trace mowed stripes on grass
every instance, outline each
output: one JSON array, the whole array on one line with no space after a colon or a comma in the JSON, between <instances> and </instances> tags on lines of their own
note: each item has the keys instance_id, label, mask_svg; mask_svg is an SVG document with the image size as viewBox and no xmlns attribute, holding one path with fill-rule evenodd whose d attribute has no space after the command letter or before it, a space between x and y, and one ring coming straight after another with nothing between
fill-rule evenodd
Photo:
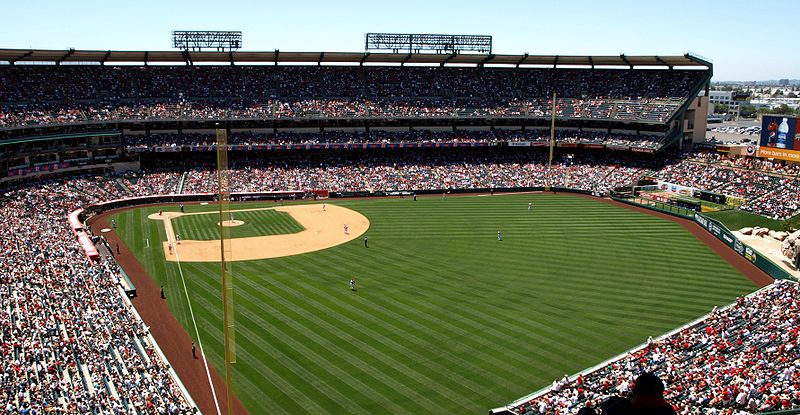
<instances>
[{"instance_id":1,"label":"mowed stripes on grass","mask_svg":"<svg viewBox=\"0 0 800 415\"><path fill-rule=\"evenodd\" d=\"M584 369L691 320L757 287L676 223L582 197L536 194L528 195L328 201L361 212L370 219L369 249L359 240L310 254L234 264L238 362L235 366L234 389L251 413L375 414L380 413L483 413L551 383L553 379ZM145 218L154 209L142 207L116 215L121 235L149 271L168 290L171 309L184 325L190 324L175 263L166 263L160 250L146 247L136 241L164 233L159 224ZM223 351L220 286L215 264L181 263L206 351L217 368L223 368ZM349 278L358 278L359 292L349 291ZM497 230L502 230L504 241L497 241Z\"/></svg>"},{"instance_id":2,"label":"mowed stripes on grass","mask_svg":"<svg viewBox=\"0 0 800 415\"><path fill-rule=\"evenodd\" d=\"M241 225L230 227L230 237L235 238L296 233L306 229L295 220L286 212L271 210L247 210L234 212L234 219L245 222ZM219 215L214 211L207 214L192 214L171 219L175 232L185 240L219 240Z\"/></svg>"}]
</instances>

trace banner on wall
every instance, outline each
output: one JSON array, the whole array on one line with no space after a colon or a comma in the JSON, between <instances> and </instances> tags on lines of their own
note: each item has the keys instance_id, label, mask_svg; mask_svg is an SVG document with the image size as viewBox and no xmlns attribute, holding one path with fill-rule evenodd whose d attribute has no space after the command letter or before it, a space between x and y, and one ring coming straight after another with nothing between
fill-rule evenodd
<instances>
[{"instance_id":1,"label":"banner on wall","mask_svg":"<svg viewBox=\"0 0 800 415\"><path fill-rule=\"evenodd\" d=\"M658 184L660 190L668 191L670 192L679 194L685 196L692 197L695 189L692 187L684 186L672 183L661 181L659 181Z\"/></svg>"},{"instance_id":2,"label":"banner on wall","mask_svg":"<svg viewBox=\"0 0 800 415\"><path fill-rule=\"evenodd\" d=\"M775 148L765 147L760 147L758 151L758 157L763 158L768 158L784 160L796 162L800 162L800 151L779 149Z\"/></svg>"}]
</instances>

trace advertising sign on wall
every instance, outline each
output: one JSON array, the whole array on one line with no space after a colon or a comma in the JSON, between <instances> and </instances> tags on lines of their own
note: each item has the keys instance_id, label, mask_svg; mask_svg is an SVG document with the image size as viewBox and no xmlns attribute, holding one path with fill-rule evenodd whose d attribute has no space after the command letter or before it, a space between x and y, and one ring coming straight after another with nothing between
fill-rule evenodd
<instances>
[{"instance_id":1,"label":"advertising sign on wall","mask_svg":"<svg viewBox=\"0 0 800 415\"><path fill-rule=\"evenodd\" d=\"M763 158L768 158L784 160L796 162L800 162L800 151L794 150L788 150L766 147L759 147L758 157Z\"/></svg>"},{"instance_id":2,"label":"advertising sign on wall","mask_svg":"<svg viewBox=\"0 0 800 415\"><path fill-rule=\"evenodd\" d=\"M679 194L685 196L692 197L695 189L691 187L684 186L671 183L667 182L659 181L658 183L659 189Z\"/></svg>"},{"instance_id":3,"label":"advertising sign on wall","mask_svg":"<svg viewBox=\"0 0 800 415\"><path fill-rule=\"evenodd\" d=\"M762 120L762 129L758 156L764 158L771 158L794 161L800 161L800 131L797 130L798 124L798 119L790 116L764 116Z\"/></svg>"}]
</instances>

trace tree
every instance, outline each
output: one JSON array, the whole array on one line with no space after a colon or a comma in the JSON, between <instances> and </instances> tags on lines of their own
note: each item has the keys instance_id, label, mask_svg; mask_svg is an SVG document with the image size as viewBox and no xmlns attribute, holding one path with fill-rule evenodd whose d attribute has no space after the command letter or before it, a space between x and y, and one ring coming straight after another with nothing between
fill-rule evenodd
<instances>
[{"instance_id":1,"label":"tree","mask_svg":"<svg viewBox=\"0 0 800 415\"><path fill-rule=\"evenodd\" d=\"M745 117L755 117L758 111L757 110L755 106L751 105L743 105L741 106L740 107L740 116Z\"/></svg>"},{"instance_id":2,"label":"tree","mask_svg":"<svg viewBox=\"0 0 800 415\"><path fill-rule=\"evenodd\" d=\"M785 97L790 98L796 98L798 97L796 93L795 92L791 92Z\"/></svg>"},{"instance_id":3,"label":"tree","mask_svg":"<svg viewBox=\"0 0 800 415\"><path fill-rule=\"evenodd\" d=\"M792 115L796 112L793 109L786 104L783 104L779 106L772 109L768 111L770 113L784 115Z\"/></svg>"},{"instance_id":4,"label":"tree","mask_svg":"<svg viewBox=\"0 0 800 415\"><path fill-rule=\"evenodd\" d=\"M724 104L720 104L718 103L714 105L714 113L719 114L723 114L728 112L729 110L729 106Z\"/></svg>"}]
</instances>

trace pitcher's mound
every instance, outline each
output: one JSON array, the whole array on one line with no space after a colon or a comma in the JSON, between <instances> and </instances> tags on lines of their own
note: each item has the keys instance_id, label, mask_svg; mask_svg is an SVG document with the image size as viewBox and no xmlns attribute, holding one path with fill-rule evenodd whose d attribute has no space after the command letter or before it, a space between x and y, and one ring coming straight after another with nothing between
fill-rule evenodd
<instances>
[{"instance_id":1,"label":"pitcher's mound","mask_svg":"<svg viewBox=\"0 0 800 415\"><path fill-rule=\"evenodd\" d=\"M222 222L222 226L228 227L232 227L239 226L243 225L245 222L240 220L236 220L230 221L232 220L227 220ZM217 222L217 225L219 225L219 222Z\"/></svg>"}]
</instances>

